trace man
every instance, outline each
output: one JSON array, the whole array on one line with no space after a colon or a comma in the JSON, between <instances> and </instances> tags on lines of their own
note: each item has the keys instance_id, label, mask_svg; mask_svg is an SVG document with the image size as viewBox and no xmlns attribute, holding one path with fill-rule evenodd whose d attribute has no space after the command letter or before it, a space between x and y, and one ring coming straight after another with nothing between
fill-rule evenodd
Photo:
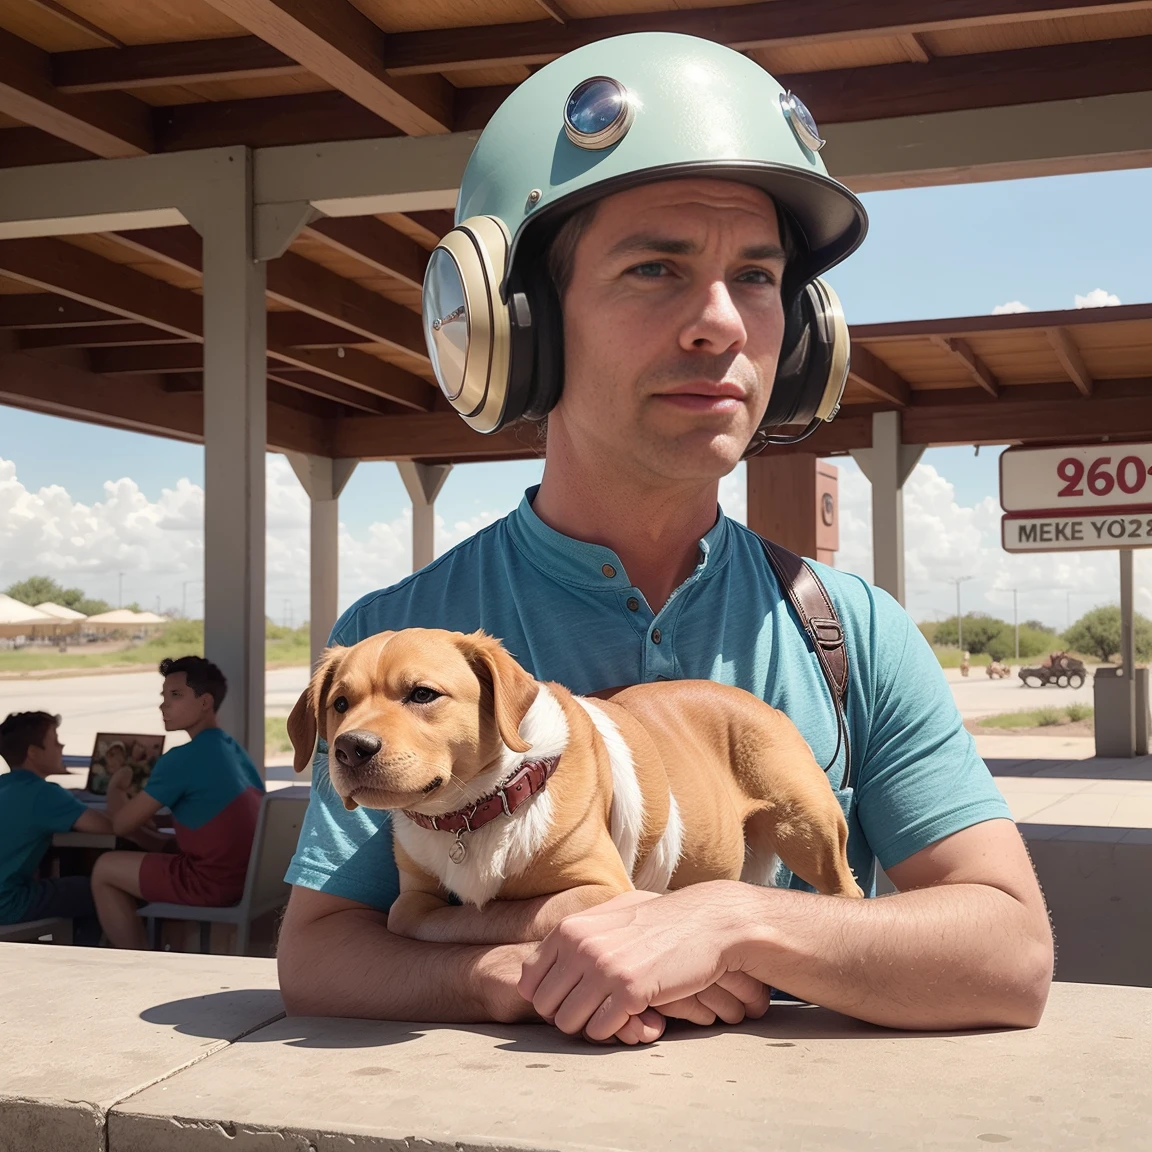
<instances>
[{"instance_id":1,"label":"man","mask_svg":"<svg viewBox=\"0 0 1152 1152\"><path fill-rule=\"evenodd\" d=\"M489 432L521 412L548 419L544 480L515 511L406 581L360 600L334 627L333 644L350 644L384 629L424 626L494 633L535 676L586 692L647 680L704 677L746 688L788 713L828 770L849 819L849 860L868 889L877 857L901 893L883 900L841 901L790 888L707 883L662 896L635 892L565 920L565 896L486 908L509 926L508 939L548 938L539 944L473 947L449 927L435 940L412 940L387 913L398 889L387 816L343 809L318 756L308 817L288 879L294 885L278 956L282 991L291 1013L454 1021L551 1019L567 1033L654 1039L668 1014L704 1023L763 1013L769 986L877 1023L917 1029L1036 1024L1051 980L1052 949L1046 912L1020 836L960 720L935 658L899 605L856 578L817 566L847 633L850 778L824 676L755 535L717 514L718 480L784 424L812 424L835 407L847 365L813 278L849 253L864 235L863 208L823 171L815 125L755 63L727 49L683 36L641 35L600 42L552 62L513 92L480 139L462 183L457 219L472 218L432 256L425 288L425 326L441 388L471 425ZM811 367L823 346L829 368Z\"/></svg>"},{"instance_id":2,"label":"man","mask_svg":"<svg viewBox=\"0 0 1152 1152\"><path fill-rule=\"evenodd\" d=\"M175 832L175 851L109 852L100 857L93 872L92 889L100 921L114 947L144 949L147 943L144 926L137 914L139 900L201 906L223 906L237 903L242 895L264 784L244 749L218 726L216 714L226 695L227 683L219 667L200 656L163 660L158 668L163 677L161 711L166 731L186 731L191 740L159 757L143 790L130 798L133 770L126 763L108 783L108 814L117 836L129 836L141 829L163 806L171 810Z\"/></svg>"},{"instance_id":3,"label":"man","mask_svg":"<svg viewBox=\"0 0 1152 1152\"><path fill-rule=\"evenodd\" d=\"M63 746L58 735L60 717L39 711L10 714L0 725L0 754L12 770L0 778L0 924L51 918L71 919L74 926L74 942L93 947L100 941L100 931L88 876L35 878L55 832L75 831L106 834L112 831L108 817L87 807L63 786L49 780L50 775L64 775Z\"/></svg>"}]
</instances>

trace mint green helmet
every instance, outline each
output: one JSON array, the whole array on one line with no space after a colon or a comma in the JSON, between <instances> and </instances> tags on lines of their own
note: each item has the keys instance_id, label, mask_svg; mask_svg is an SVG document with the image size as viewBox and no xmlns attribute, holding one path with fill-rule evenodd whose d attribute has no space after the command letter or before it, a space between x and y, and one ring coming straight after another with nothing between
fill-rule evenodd
<instances>
[{"instance_id":1,"label":"mint green helmet","mask_svg":"<svg viewBox=\"0 0 1152 1152\"><path fill-rule=\"evenodd\" d=\"M580 207L620 190L660 180L702 176L740 181L761 188L773 198L792 249L785 278L786 331L777 378L767 415L750 451L782 437L772 431L785 425L810 431L837 410L848 368L848 333L833 292L816 277L855 250L865 235L868 218L851 191L829 177L818 152L823 142L805 107L751 59L714 42L677 34L643 33L598 41L551 62L517 87L496 112L479 138L462 179L454 229L430 258L424 289L424 321L432 362L444 393L471 426L490 433L521 416L543 416L559 398L563 377L562 332L557 294L543 263L548 245L565 219Z\"/></svg>"}]
</instances>

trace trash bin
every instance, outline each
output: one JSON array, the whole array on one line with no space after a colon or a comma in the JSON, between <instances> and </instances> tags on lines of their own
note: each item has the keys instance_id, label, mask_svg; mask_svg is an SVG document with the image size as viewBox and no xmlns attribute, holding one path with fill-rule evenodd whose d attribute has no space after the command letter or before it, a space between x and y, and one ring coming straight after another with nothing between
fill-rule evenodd
<instances>
[{"instance_id":1,"label":"trash bin","mask_svg":"<svg viewBox=\"0 0 1152 1152\"><path fill-rule=\"evenodd\" d=\"M1094 677L1095 743L1097 757L1130 757L1134 752L1130 744L1128 683L1119 667L1104 667L1097 670ZM1136 668L1135 673L1135 755L1148 754L1150 731L1152 727L1149 698L1149 668Z\"/></svg>"}]
</instances>

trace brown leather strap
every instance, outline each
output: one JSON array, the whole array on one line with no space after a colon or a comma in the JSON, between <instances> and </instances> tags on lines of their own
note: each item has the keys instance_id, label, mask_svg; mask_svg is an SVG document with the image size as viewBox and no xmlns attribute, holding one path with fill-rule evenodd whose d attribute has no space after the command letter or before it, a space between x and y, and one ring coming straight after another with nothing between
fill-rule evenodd
<instances>
[{"instance_id":1,"label":"brown leather strap","mask_svg":"<svg viewBox=\"0 0 1152 1152\"><path fill-rule=\"evenodd\" d=\"M403 810L407 817L424 828L460 834L474 831L501 815L510 816L531 797L542 790L556 769L560 756L547 759L527 762L500 787L468 808L435 816Z\"/></svg>"},{"instance_id":2,"label":"brown leather strap","mask_svg":"<svg viewBox=\"0 0 1152 1152\"><path fill-rule=\"evenodd\" d=\"M846 698L848 683L848 661L844 632L837 613L821 581L802 558L781 546L761 537L770 564L822 662L827 664L836 696L842 704Z\"/></svg>"},{"instance_id":3,"label":"brown leather strap","mask_svg":"<svg viewBox=\"0 0 1152 1152\"><path fill-rule=\"evenodd\" d=\"M843 627L825 587L802 557L760 536L769 563L810 641L829 689L837 716L838 736L845 749L845 765L841 787L848 786L851 778L851 756L845 707L849 678L849 665Z\"/></svg>"}]
</instances>

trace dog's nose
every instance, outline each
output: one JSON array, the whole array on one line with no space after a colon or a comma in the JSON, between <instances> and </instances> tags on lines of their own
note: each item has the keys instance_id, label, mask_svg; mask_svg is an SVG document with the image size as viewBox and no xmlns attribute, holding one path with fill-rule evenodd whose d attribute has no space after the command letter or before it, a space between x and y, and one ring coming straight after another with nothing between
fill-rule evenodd
<instances>
[{"instance_id":1,"label":"dog's nose","mask_svg":"<svg viewBox=\"0 0 1152 1152\"><path fill-rule=\"evenodd\" d=\"M356 767L376 754L382 746L382 740L376 735L366 730L355 730L341 734L336 738L334 745L335 755L338 762L345 767Z\"/></svg>"}]
</instances>

